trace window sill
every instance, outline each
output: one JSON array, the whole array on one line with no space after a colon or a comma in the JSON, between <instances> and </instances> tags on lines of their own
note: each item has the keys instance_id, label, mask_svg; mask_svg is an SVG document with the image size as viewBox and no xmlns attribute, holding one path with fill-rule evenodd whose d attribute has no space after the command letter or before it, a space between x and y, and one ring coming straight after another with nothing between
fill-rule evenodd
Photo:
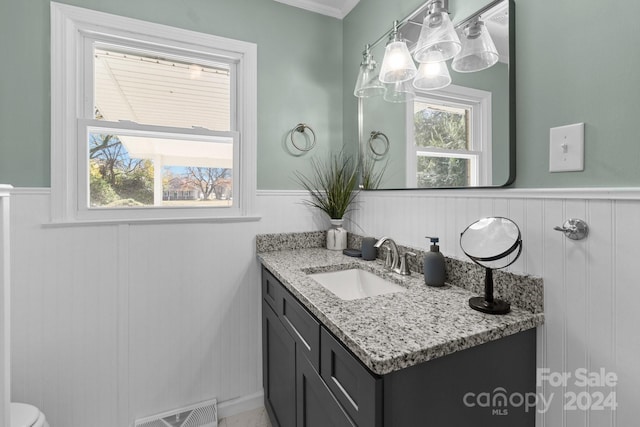
<instances>
[{"instance_id":1,"label":"window sill","mask_svg":"<svg viewBox=\"0 0 640 427\"><path fill-rule=\"evenodd\" d=\"M81 226L124 225L122 224L133 225L157 224L196 223L233 223L258 222L263 218L260 216L222 216L220 217L197 217L153 218L129 219L109 219L87 220L52 221L41 225L46 228L57 228Z\"/></svg>"}]
</instances>

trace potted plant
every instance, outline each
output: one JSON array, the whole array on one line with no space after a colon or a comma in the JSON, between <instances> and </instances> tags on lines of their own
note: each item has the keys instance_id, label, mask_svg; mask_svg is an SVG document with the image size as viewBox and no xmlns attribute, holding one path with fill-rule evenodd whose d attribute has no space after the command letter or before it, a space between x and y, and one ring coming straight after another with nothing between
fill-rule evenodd
<instances>
[{"instance_id":1,"label":"potted plant","mask_svg":"<svg viewBox=\"0 0 640 427\"><path fill-rule=\"evenodd\" d=\"M295 171L296 180L310 193L310 199L302 201L308 205L320 209L329 216L332 227L327 233L327 249L340 250L346 248L347 238L347 232L342 227L344 215L352 209L352 204L357 194L357 183L358 179L357 168L351 157L341 152L337 154L332 154L327 162L315 158L311 159L311 168L312 176L308 177L301 172Z\"/></svg>"}]
</instances>

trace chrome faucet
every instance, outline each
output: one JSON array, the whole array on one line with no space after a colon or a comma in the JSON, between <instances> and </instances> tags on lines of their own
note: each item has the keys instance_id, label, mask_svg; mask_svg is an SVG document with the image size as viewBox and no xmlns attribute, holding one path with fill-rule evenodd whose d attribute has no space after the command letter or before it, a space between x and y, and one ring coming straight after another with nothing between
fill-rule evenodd
<instances>
[{"instance_id":1,"label":"chrome faucet","mask_svg":"<svg viewBox=\"0 0 640 427\"><path fill-rule=\"evenodd\" d=\"M374 245L375 248L380 248L386 242L390 243L389 244L392 258L390 264L387 259L384 266L394 271L399 272L399 268L400 258L398 249L396 244L391 238L387 237L381 237Z\"/></svg>"},{"instance_id":2,"label":"chrome faucet","mask_svg":"<svg viewBox=\"0 0 640 427\"><path fill-rule=\"evenodd\" d=\"M390 248L385 261L385 267L401 275L410 275L410 271L407 258L409 256L416 256L416 253L406 251L401 258L396 242L388 237L383 237L374 244L374 248L381 248L384 243L388 241ZM389 259L389 252L391 253L391 259Z\"/></svg>"}]
</instances>

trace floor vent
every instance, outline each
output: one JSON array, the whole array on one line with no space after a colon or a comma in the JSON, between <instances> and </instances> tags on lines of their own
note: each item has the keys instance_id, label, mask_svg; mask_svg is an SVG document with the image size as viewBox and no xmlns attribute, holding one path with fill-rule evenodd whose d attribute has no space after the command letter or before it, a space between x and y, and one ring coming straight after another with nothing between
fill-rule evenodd
<instances>
[{"instance_id":1,"label":"floor vent","mask_svg":"<svg viewBox=\"0 0 640 427\"><path fill-rule=\"evenodd\" d=\"M164 413L142 419L136 420L135 427L218 427L217 403L215 399L209 401L203 402L169 412Z\"/></svg>"}]
</instances>

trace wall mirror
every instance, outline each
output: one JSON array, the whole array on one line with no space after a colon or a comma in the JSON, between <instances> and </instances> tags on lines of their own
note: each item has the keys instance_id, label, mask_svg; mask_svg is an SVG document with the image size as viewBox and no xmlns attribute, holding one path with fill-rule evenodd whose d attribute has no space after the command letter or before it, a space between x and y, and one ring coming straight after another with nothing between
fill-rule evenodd
<instances>
[{"instance_id":1,"label":"wall mirror","mask_svg":"<svg viewBox=\"0 0 640 427\"><path fill-rule=\"evenodd\" d=\"M407 17L395 22L381 37L365 46L354 95L358 97L358 123L362 172L361 189L385 189L496 187L510 184L515 178L515 85L514 0L429 0Z\"/></svg>"}]
</instances>

